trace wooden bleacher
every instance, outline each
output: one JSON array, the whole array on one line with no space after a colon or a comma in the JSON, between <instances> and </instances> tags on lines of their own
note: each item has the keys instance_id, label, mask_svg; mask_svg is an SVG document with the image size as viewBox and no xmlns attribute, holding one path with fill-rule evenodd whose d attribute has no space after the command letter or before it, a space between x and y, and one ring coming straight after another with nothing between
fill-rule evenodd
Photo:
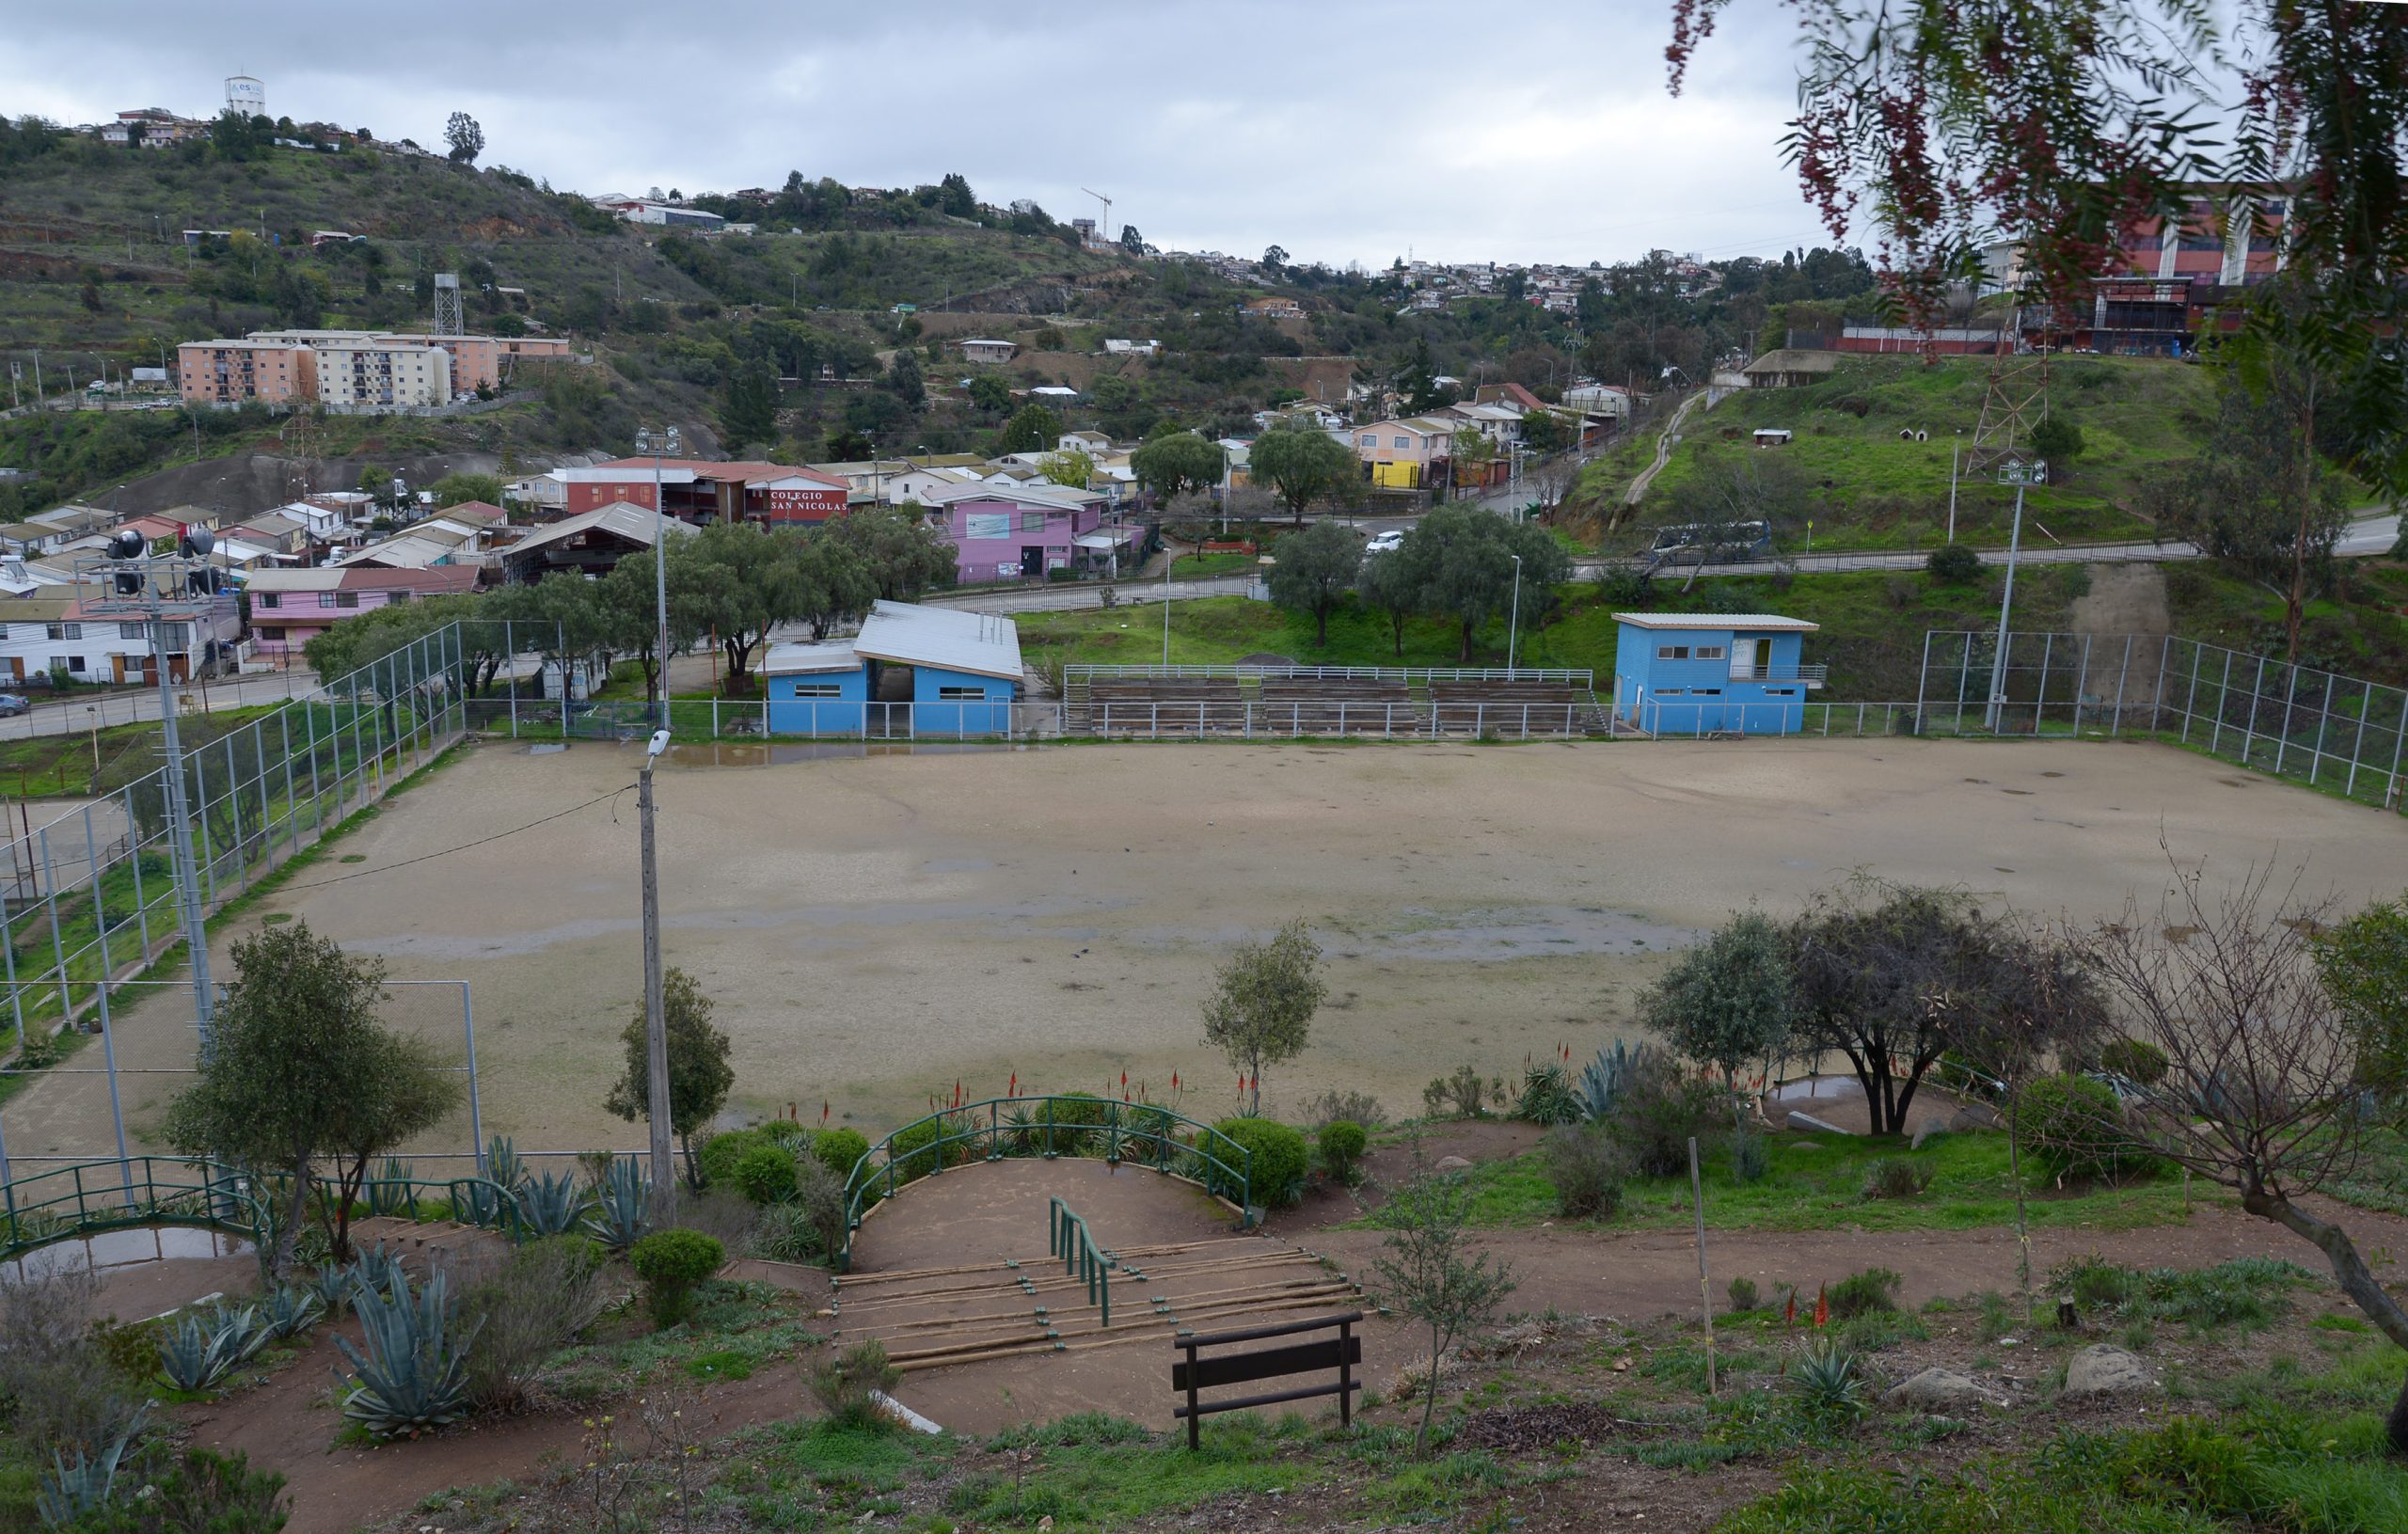
<instances>
[{"instance_id":1,"label":"wooden bleacher","mask_svg":"<svg viewBox=\"0 0 2408 1534\"><path fill-rule=\"evenodd\" d=\"M1094 679L1085 690L1088 735L1186 735L1243 732L1246 725L1246 710L1236 678L1151 678Z\"/></svg>"},{"instance_id":2,"label":"wooden bleacher","mask_svg":"<svg viewBox=\"0 0 2408 1534\"><path fill-rule=\"evenodd\" d=\"M1565 735L1585 733L1595 711L1594 702L1568 683L1499 679L1486 680L1434 680L1430 684L1435 730L1443 734L1481 734L1510 737L1529 735Z\"/></svg>"},{"instance_id":3,"label":"wooden bleacher","mask_svg":"<svg viewBox=\"0 0 2408 1534\"><path fill-rule=\"evenodd\" d=\"M1259 733L1307 735L1406 735L1418 733L1426 727L1427 709L1415 699L1404 681L1374 678L1322 678L1266 674L1260 678L1260 699L1255 709L1255 727Z\"/></svg>"}]
</instances>

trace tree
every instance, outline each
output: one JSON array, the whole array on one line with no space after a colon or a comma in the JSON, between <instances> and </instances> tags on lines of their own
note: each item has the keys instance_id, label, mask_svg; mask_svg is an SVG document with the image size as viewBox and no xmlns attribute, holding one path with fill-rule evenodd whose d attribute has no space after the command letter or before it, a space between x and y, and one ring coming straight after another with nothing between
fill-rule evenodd
<instances>
[{"instance_id":1,"label":"tree","mask_svg":"<svg viewBox=\"0 0 2408 1534\"><path fill-rule=\"evenodd\" d=\"M2397 900L2372 905L2318 937L2315 953L2322 983L2349 1029L2362 1066L2362 1077L2377 1091L2395 1096L2408 1090L2408 895Z\"/></svg>"},{"instance_id":2,"label":"tree","mask_svg":"<svg viewBox=\"0 0 2408 1534\"><path fill-rule=\"evenodd\" d=\"M1448 1352L1459 1336L1490 1326L1505 1297L1517 1287L1511 1268L1469 1230L1473 1195L1458 1175L1426 1167L1416 1144L1416 1174L1380 1209L1375 1221L1387 1233L1372 1266L1381 1305L1391 1313L1429 1328L1430 1376L1424 1389L1424 1406L1416 1434L1416 1455L1426 1454L1429 1429Z\"/></svg>"},{"instance_id":3,"label":"tree","mask_svg":"<svg viewBox=\"0 0 2408 1534\"><path fill-rule=\"evenodd\" d=\"M563 583L580 589L578 594L588 599L597 618L599 644L613 654L635 656L643 672L647 701L658 698L665 660L657 653L659 629L657 578L654 555L649 550L622 557L608 575L597 581ZM671 656L687 653L702 636L688 604L672 601L669 610ZM673 567L678 555L673 550L671 556Z\"/></svg>"},{"instance_id":4,"label":"tree","mask_svg":"<svg viewBox=\"0 0 2408 1534\"><path fill-rule=\"evenodd\" d=\"M997 445L998 454L1045 451L1054 446L1062 434L1063 426L1060 417L1046 405L1032 403L1022 407L1004 425Z\"/></svg>"},{"instance_id":5,"label":"tree","mask_svg":"<svg viewBox=\"0 0 2408 1534\"><path fill-rule=\"evenodd\" d=\"M980 410L991 413L1000 412L1010 407L1011 394L1009 386L1001 375L990 373L984 373L972 377L968 387L968 395L972 403Z\"/></svg>"},{"instance_id":6,"label":"tree","mask_svg":"<svg viewBox=\"0 0 2408 1534\"><path fill-rule=\"evenodd\" d=\"M2052 413L2033 431L2029 440L2033 452L2049 466L2052 482L2060 478L2059 469L2069 469L2073 461L2085 450L2085 438L2081 427L2062 412Z\"/></svg>"},{"instance_id":7,"label":"tree","mask_svg":"<svg viewBox=\"0 0 2408 1534\"><path fill-rule=\"evenodd\" d=\"M1450 617L1459 627L1459 661L1470 661L1474 633L1490 619L1513 609L1518 555L1522 621L1531 622L1552 602L1553 589L1570 576L1569 557L1547 530L1533 524L1514 524L1477 507L1450 503L1425 514L1397 551L1419 584L1419 608Z\"/></svg>"},{"instance_id":8,"label":"tree","mask_svg":"<svg viewBox=\"0 0 2408 1534\"><path fill-rule=\"evenodd\" d=\"M1782 1053L1791 1030L1792 995L1788 942L1779 925L1757 911L1740 913L1702 943L1685 950L1662 977L1639 996L1638 1020L1686 1056L1721 1070L1726 1086L1735 1094L1741 1070Z\"/></svg>"},{"instance_id":9,"label":"tree","mask_svg":"<svg viewBox=\"0 0 2408 1534\"><path fill-rule=\"evenodd\" d=\"M828 462L846 463L868 461L876 456L875 444L862 432L848 430L830 430L825 435L823 450L826 453Z\"/></svg>"},{"instance_id":10,"label":"tree","mask_svg":"<svg viewBox=\"0 0 2408 1534\"><path fill-rule=\"evenodd\" d=\"M737 697L749 690L751 659L777 623L800 616L793 536L747 523L721 523L705 527L672 548L668 571L673 607L683 606L696 628L717 634L726 663L726 693ZM556 583L546 580L536 588L539 592Z\"/></svg>"},{"instance_id":11,"label":"tree","mask_svg":"<svg viewBox=\"0 0 2408 1534\"><path fill-rule=\"evenodd\" d=\"M477 120L465 112L455 111L449 116L444 136L450 146L449 158L457 163L473 164L485 147L484 134Z\"/></svg>"},{"instance_id":12,"label":"tree","mask_svg":"<svg viewBox=\"0 0 2408 1534\"><path fill-rule=\"evenodd\" d=\"M1139 484L1165 503L1187 492L1203 490L1221 482L1226 466L1223 449L1193 432L1173 431L1147 441L1131 455L1130 466Z\"/></svg>"},{"instance_id":13,"label":"tree","mask_svg":"<svg viewBox=\"0 0 2408 1534\"><path fill-rule=\"evenodd\" d=\"M316 1203L338 1261L349 1260L348 1221L372 1159L440 1122L455 1105L459 1092L422 1043L388 1029L377 1016L386 974L381 959L353 957L297 920L232 944L233 975L216 1010L213 1048L199 1058L197 1081L171 1100L165 1136L182 1155L214 1158L288 1178L270 1264L280 1272L310 1210L320 1158L331 1159L335 1187Z\"/></svg>"},{"instance_id":14,"label":"tree","mask_svg":"<svg viewBox=\"0 0 2408 1534\"><path fill-rule=\"evenodd\" d=\"M756 356L740 364L730 376L722 393L721 415L722 445L730 454L739 454L743 449L753 444L769 445L777 439L778 382L773 367L767 358Z\"/></svg>"},{"instance_id":15,"label":"tree","mask_svg":"<svg viewBox=\"0 0 2408 1534\"><path fill-rule=\"evenodd\" d=\"M824 524L815 536L856 550L874 583L876 598L911 602L931 588L952 583L958 571L957 550L933 524L926 523L896 508L865 508Z\"/></svg>"},{"instance_id":16,"label":"tree","mask_svg":"<svg viewBox=\"0 0 2408 1534\"><path fill-rule=\"evenodd\" d=\"M863 548L833 537L825 527L801 533L794 542L784 572L788 589L785 599L790 615L809 624L815 640L824 640L837 624L863 616L880 594L877 577Z\"/></svg>"},{"instance_id":17,"label":"tree","mask_svg":"<svg viewBox=\"0 0 2408 1534\"><path fill-rule=\"evenodd\" d=\"M1144 240L1135 226L1124 224L1117 240L1124 253L1134 256L1142 256L1145 250Z\"/></svg>"},{"instance_id":18,"label":"tree","mask_svg":"<svg viewBox=\"0 0 2408 1534\"><path fill-rule=\"evenodd\" d=\"M1249 453L1249 472L1255 482L1269 486L1300 527L1305 510L1311 501L1351 491L1361 478L1361 465L1354 451L1323 431L1310 427L1276 426L1258 437Z\"/></svg>"},{"instance_id":19,"label":"tree","mask_svg":"<svg viewBox=\"0 0 2408 1534\"><path fill-rule=\"evenodd\" d=\"M1455 430L1450 436L1450 461L1459 467L1464 465L1483 466L1497 458L1497 450L1493 441L1476 427L1465 425ZM1459 473L1457 482L1463 482Z\"/></svg>"},{"instance_id":20,"label":"tree","mask_svg":"<svg viewBox=\"0 0 2408 1534\"><path fill-rule=\"evenodd\" d=\"M1095 461L1091 455L1083 451L1073 449L1056 451L1046 455L1039 461L1038 469L1050 483L1085 491L1090 487L1095 474Z\"/></svg>"},{"instance_id":21,"label":"tree","mask_svg":"<svg viewBox=\"0 0 2408 1534\"><path fill-rule=\"evenodd\" d=\"M1842 1053L1866 1094L1872 1134L1903 1133L1914 1094L1930 1068L1951 1052L1972 1054L1988 1052L2003 1031L2044 1027L2051 1039L2077 1037L2099 1020L2083 988L2051 985L2052 967L2033 953L2035 939L2002 918L1985 913L1965 892L1894 884L1862 876L1818 895L1788 925L1793 1004L1793 1040L1801 1052Z\"/></svg>"},{"instance_id":22,"label":"tree","mask_svg":"<svg viewBox=\"0 0 2408 1534\"><path fill-rule=\"evenodd\" d=\"M2408 1311L2375 1275L2346 1228L2330 1216L2341 1205L2303 1202L2352 1176L2363 1164L2380 1111L2368 1112L2368 1057L2361 1030L2353 1024L2353 994L2328 986L2315 933L2333 925L2332 902L2302 899L2297 883L2277 892L2268 867L2254 867L2211 894L2203 866L2175 863L2172 885L2153 911L2130 899L2119 918L2068 937L2115 1004L2132 1035L2162 1051L2168 1068L2150 1093L2161 1111L2076 1127L2076 1132L2133 1134L2173 1163L2237 1194L2243 1211L2289 1229L2322 1251L2343 1293L2394 1343L2408 1350ZM2408 1383L2386 1421L2392 1448L2408 1455Z\"/></svg>"},{"instance_id":23,"label":"tree","mask_svg":"<svg viewBox=\"0 0 2408 1534\"><path fill-rule=\"evenodd\" d=\"M1316 646L1327 648L1327 617L1353 588L1365 556L1356 533L1339 522L1323 520L1300 532L1291 533L1278 540L1267 581L1271 601L1283 609L1311 615L1317 624Z\"/></svg>"},{"instance_id":24,"label":"tree","mask_svg":"<svg viewBox=\"0 0 2408 1534\"><path fill-rule=\"evenodd\" d=\"M1370 554L1362 559L1356 579L1356 595L1366 606L1380 613L1390 628L1394 656L1402 658L1402 635L1412 617L1421 610L1422 583L1418 570L1399 550Z\"/></svg>"},{"instance_id":25,"label":"tree","mask_svg":"<svg viewBox=\"0 0 2408 1534\"><path fill-rule=\"evenodd\" d=\"M927 392L917 356L908 348L897 351L888 370L887 386L910 409L916 411L926 405Z\"/></svg>"},{"instance_id":26,"label":"tree","mask_svg":"<svg viewBox=\"0 0 2408 1534\"><path fill-rule=\"evenodd\" d=\"M946 173L939 182L936 209L954 217L974 218L977 215L977 202L970 185L960 173Z\"/></svg>"},{"instance_id":27,"label":"tree","mask_svg":"<svg viewBox=\"0 0 2408 1534\"><path fill-rule=\"evenodd\" d=\"M1262 265L1270 269L1275 277L1289 259L1289 253L1280 245L1274 244L1267 247L1262 258Z\"/></svg>"},{"instance_id":28,"label":"tree","mask_svg":"<svg viewBox=\"0 0 2408 1534\"><path fill-rule=\"evenodd\" d=\"M1434 365L1426 336L1417 336L1414 348L1405 364L1394 375L1392 386L1402 398L1406 411L1417 413L1451 403L1450 396L1435 383Z\"/></svg>"},{"instance_id":29,"label":"tree","mask_svg":"<svg viewBox=\"0 0 2408 1534\"><path fill-rule=\"evenodd\" d=\"M506 492L503 480L498 475L455 471L442 477L430 489L438 509L475 501L499 506Z\"/></svg>"},{"instance_id":30,"label":"tree","mask_svg":"<svg viewBox=\"0 0 2408 1534\"><path fill-rule=\"evenodd\" d=\"M1249 1113L1259 1114L1262 1067L1292 1059L1307 1044L1311 1020L1327 992L1320 973L1322 952L1300 919L1281 927L1268 941L1243 941L1215 973L1214 992L1202 1007L1205 1042L1223 1051L1252 1094Z\"/></svg>"},{"instance_id":31,"label":"tree","mask_svg":"<svg viewBox=\"0 0 2408 1534\"><path fill-rule=\"evenodd\" d=\"M2298 663L2306 603L2332 583L2334 548L2349 524L2344 484L2317 451L2314 423L2322 385L2313 367L2261 353L2257 365L2227 372L2216 424L2203 456L2154 477L2142 489L2143 509L2156 519L2159 537L2190 542L2230 569L2263 586L2283 599L2287 663Z\"/></svg>"},{"instance_id":32,"label":"tree","mask_svg":"<svg viewBox=\"0 0 2408 1534\"><path fill-rule=\"evenodd\" d=\"M730 1036L711 1021L714 1004L693 977L673 965L663 972L662 980L671 1122L685 1156L689 1186L700 1190L702 1183L691 1137L696 1129L708 1127L723 1105L734 1081ZM641 1001L623 1034L626 1061L622 1075L606 1096L605 1110L625 1121L649 1120L648 1017Z\"/></svg>"}]
</instances>

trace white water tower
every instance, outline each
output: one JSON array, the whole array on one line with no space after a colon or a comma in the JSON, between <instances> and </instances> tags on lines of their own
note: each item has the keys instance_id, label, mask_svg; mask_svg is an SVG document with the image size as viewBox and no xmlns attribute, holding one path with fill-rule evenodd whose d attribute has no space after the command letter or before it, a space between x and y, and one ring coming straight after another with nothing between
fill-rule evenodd
<instances>
[{"instance_id":1,"label":"white water tower","mask_svg":"<svg viewBox=\"0 0 2408 1534\"><path fill-rule=\"evenodd\" d=\"M236 75L225 81L227 107L246 117L262 117L267 115L267 108L264 83L257 78L246 75Z\"/></svg>"}]
</instances>

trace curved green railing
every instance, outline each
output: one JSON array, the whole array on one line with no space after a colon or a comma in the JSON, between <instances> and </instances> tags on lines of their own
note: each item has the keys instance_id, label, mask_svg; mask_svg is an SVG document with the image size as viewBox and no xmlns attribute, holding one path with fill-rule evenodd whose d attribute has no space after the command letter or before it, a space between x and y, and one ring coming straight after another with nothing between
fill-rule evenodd
<instances>
[{"instance_id":1,"label":"curved green railing","mask_svg":"<svg viewBox=\"0 0 2408 1534\"><path fill-rule=\"evenodd\" d=\"M1076 1157L1143 1165L1194 1181L1242 1209L1250 1209L1251 1149L1213 1127L1159 1105L1124 1103L1093 1097L1049 1095L997 1098L944 1110L908 1123L876 1143L858 1160L846 1179L846 1248L834 1256L837 1272L849 1270L851 1237L867 1210L910 1182L973 1161ZM937 1131L926 1139L910 1138L898 1152L895 1144L933 1124Z\"/></svg>"},{"instance_id":2,"label":"curved green railing","mask_svg":"<svg viewBox=\"0 0 2408 1534\"><path fill-rule=\"evenodd\" d=\"M0 1185L0 1262L45 1245L114 1230L169 1225L213 1229L261 1244L272 1240L279 1214L265 1192L281 1178L261 1178L243 1169L210 1161L148 1156L74 1163ZM452 1218L503 1230L515 1241L521 1226L515 1195L489 1179L472 1177L448 1179L372 1179L361 1188L357 1207L368 1214L404 1213L419 1219L420 1191L439 1189Z\"/></svg>"},{"instance_id":3,"label":"curved green railing","mask_svg":"<svg viewBox=\"0 0 2408 1534\"><path fill-rule=\"evenodd\" d=\"M1075 1276L1086 1286L1089 1304L1100 1305L1101 1326L1108 1329L1111 1316L1110 1273L1119 1261L1116 1256L1096 1242L1083 1216L1078 1215L1058 1194L1049 1200L1049 1256L1063 1260L1066 1276Z\"/></svg>"}]
</instances>

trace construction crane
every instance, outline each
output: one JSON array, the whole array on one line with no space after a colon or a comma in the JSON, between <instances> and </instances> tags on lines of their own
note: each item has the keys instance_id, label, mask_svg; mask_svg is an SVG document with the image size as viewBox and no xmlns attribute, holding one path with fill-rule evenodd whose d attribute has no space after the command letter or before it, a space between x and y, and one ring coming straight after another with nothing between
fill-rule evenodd
<instances>
[{"instance_id":1,"label":"construction crane","mask_svg":"<svg viewBox=\"0 0 2408 1534\"><path fill-rule=\"evenodd\" d=\"M1107 244L1111 238L1111 229L1110 211L1113 199L1105 195L1083 187L1081 190L1089 196L1097 198L1102 207L1101 233Z\"/></svg>"}]
</instances>

